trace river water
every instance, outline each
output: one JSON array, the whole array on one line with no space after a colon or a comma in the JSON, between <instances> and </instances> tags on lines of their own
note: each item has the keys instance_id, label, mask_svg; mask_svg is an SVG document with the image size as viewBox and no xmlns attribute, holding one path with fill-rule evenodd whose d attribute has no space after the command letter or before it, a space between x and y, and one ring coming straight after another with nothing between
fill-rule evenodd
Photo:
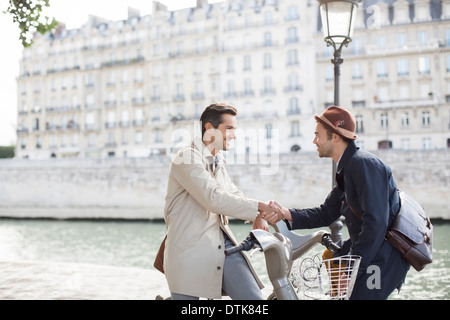
<instances>
[{"instance_id":1,"label":"river water","mask_svg":"<svg viewBox=\"0 0 450 320\"><path fill-rule=\"evenodd\" d=\"M165 224L160 222L138 221L79 221L0 219L0 261L32 261L43 263L89 264L103 266L113 266L131 269L153 269L153 261L165 232ZM450 299L450 258L448 245L450 241L450 223L434 223L434 262L419 273L412 268L400 293L393 293L390 298L406 300L417 299ZM256 252L251 259L252 263L266 286L270 287L265 268L265 262L262 254ZM231 227L238 239L244 239L252 226L232 222ZM321 251L323 247L317 247L311 251L311 255ZM304 234L308 231L304 230L300 233Z\"/></svg>"}]
</instances>

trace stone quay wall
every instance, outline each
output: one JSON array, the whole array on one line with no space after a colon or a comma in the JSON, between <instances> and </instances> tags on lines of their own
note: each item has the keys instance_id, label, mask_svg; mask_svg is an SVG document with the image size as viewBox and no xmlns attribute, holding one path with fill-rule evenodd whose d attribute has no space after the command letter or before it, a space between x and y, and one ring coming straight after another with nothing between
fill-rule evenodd
<instances>
[{"instance_id":1,"label":"stone quay wall","mask_svg":"<svg viewBox=\"0 0 450 320\"><path fill-rule=\"evenodd\" d=\"M58 159L35 161L18 159L0 160L0 217L25 218L80 219L140 219L151 220L162 219L170 160L169 156L152 158L126 159L113 158L103 159ZM248 159L241 164L228 161L227 168L235 184L249 197L264 201L273 199L288 207L304 208L320 205L331 189L332 161L328 159L320 159L315 152L273 156L268 159L252 161ZM391 167L398 186L416 198L424 207L432 218L450 220L449 192L450 180L450 150L411 151L385 150L374 152Z\"/></svg>"}]
</instances>

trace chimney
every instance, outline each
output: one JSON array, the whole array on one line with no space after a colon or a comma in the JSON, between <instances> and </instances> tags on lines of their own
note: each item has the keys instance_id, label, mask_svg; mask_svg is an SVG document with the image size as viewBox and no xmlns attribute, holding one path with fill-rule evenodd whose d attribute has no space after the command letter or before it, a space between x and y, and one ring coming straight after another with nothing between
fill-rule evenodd
<instances>
[{"instance_id":1,"label":"chimney","mask_svg":"<svg viewBox=\"0 0 450 320\"><path fill-rule=\"evenodd\" d=\"M130 7L128 7L128 19L130 19L136 17L140 17L140 11L138 9Z\"/></svg>"},{"instance_id":2,"label":"chimney","mask_svg":"<svg viewBox=\"0 0 450 320\"><path fill-rule=\"evenodd\" d=\"M167 6L166 6L163 4L157 1L153 1L153 8L152 12L155 13L158 11L167 11Z\"/></svg>"}]
</instances>

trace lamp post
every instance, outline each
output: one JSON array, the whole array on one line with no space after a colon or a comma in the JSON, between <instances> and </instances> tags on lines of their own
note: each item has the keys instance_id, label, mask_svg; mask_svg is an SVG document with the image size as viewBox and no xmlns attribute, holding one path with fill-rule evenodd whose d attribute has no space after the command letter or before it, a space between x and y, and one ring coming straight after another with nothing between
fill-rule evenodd
<instances>
[{"instance_id":1,"label":"lamp post","mask_svg":"<svg viewBox=\"0 0 450 320\"><path fill-rule=\"evenodd\" d=\"M332 62L334 66L334 105L339 107L340 103L339 91L340 87L340 67L343 62L341 53L344 46L348 46L352 39L357 9L362 0L318 0L320 10L324 39L328 46L333 46L334 52ZM341 230L343 226L341 219L339 219L330 226L333 241L341 240ZM336 164L332 160L332 188L335 184Z\"/></svg>"}]
</instances>

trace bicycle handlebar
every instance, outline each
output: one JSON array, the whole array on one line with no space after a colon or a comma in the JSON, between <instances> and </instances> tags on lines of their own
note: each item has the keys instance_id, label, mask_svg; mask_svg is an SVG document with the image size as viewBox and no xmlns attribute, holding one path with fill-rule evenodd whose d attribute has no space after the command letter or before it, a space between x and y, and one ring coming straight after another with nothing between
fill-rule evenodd
<instances>
[{"instance_id":1,"label":"bicycle handlebar","mask_svg":"<svg viewBox=\"0 0 450 320\"><path fill-rule=\"evenodd\" d=\"M241 244L227 249L225 251L225 255L228 256L236 253L240 251L248 251L252 249L257 242L257 240L251 235L249 235Z\"/></svg>"},{"instance_id":2,"label":"bicycle handlebar","mask_svg":"<svg viewBox=\"0 0 450 320\"><path fill-rule=\"evenodd\" d=\"M335 244L331 238L331 234L327 233L323 235L322 240L322 244L328 249L334 253L338 253L340 251L341 247L339 247L336 243Z\"/></svg>"},{"instance_id":3,"label":"bicycle handlebar","mask_svg":"<svg viewBox=\"0 0 450 320\"><path fill-rule=\"evenodd\" d=\"M226 256L228 256L236 253L242 251L248 251L255 247L255 246L258 242L251 233L241 244L232 247L227 249L224 251ZM326 233L322 236L322 240L321 243L328 249L334 253L338 253L341 249L337 244L332 241L330 233Z\"/></svg>"}]
</instances>

